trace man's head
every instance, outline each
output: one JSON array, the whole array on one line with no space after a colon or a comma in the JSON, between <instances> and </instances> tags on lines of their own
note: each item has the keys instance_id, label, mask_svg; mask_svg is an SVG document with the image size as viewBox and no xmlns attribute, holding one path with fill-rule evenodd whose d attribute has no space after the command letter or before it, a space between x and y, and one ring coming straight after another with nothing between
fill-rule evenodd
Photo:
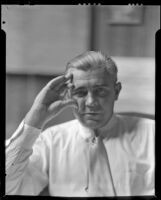
<instances>
[{"instance_id":1,"label":"man's head","mask_svg":"<svg viewBox=\"0 0 161 200\"><path fill-rule=\"evenodd\" d=\"M115 100L117 100L119 93L121 89L121 84L117 82L117 69L116 65L112 59L106 55L105 55L100 52L89 51L80 55L73 59L69 62L67 64L66 72L73 74L73 81L74 87L71 92L72 98L76 100L78 105L78 109L75 109L74 112L75 117L85 126L93 129L97 129L103 127L110 119L113 113L114 104Z\"/></svg>"}]
</instances>

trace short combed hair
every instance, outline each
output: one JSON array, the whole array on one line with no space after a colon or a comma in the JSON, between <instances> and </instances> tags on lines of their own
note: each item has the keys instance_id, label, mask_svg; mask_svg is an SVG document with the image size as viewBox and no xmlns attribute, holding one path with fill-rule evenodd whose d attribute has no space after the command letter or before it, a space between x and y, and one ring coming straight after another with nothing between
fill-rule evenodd
<instances>
[{"instance_id":1,"label":"short combed hair","mask_svg":"<svg viewBox=\"0 0 161 200\"><path fill-rule=\"evenodd\" d=\"M73 69L77 69L85 71L94 70L94 69L103 68L106 70L109 75L113 76L114 80L117 81L117 74L118 70L116 65L115 63L110 56L106 55L99 51L86 51L88 52L84 52L84 53L77 56L67 63L66 68L66 73Z\"/></svg>"}]
</instances>

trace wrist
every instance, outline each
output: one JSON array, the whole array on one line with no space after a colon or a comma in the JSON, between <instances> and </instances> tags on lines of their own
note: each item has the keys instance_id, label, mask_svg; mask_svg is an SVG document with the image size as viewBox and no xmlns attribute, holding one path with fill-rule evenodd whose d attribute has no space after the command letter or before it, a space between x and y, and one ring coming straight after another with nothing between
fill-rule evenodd
<instances>
[{"instance_id":1,"label":"wrist","mask_svg":"<svg viewBox=\"0 0 161 200\"><path fill-rule=\"evenodd\" d=\"M45 109L47 108L40 109L36 108L38 109L31 108L31 109L27 114L24 120L25 124L26 124L33 127L40 129L42 129L44 125L46 120L46 116L45 113L46 113L44 109Z\"/></svg>"},{"instance_id":2,"label":"wrist","mask_svg":"<svg viewBox=\"0 0 161 200\"><path fill-rule=\"evenodd\" d=\"M44 122L39 120L36 120L38 119L33 116L32 117L28 117L28 115L27 115L24 120L24 123L29 126L39 129L42 129L44 125Z\"/></svg>"}]
</instances>

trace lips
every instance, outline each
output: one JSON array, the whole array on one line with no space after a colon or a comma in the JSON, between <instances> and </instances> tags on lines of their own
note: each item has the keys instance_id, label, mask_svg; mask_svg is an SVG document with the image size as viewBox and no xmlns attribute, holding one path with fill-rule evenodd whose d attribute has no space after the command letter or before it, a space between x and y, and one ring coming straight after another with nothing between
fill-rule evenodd
<instances>
[{"instance_id":1,"label":"lips","mask_svg":"<svg viewBox=\"0 0 161 200\"><path fill-rule=\"evenodd\" d=\"M98 111L87 111L85 112L79 112L79 114L85 117L86 116L92 117L93 116L99 116L103 114L102 112Z\"/></svg>"},{"instance_id":2,"label":"lips","mask_svg":"<svg viewBox=\"0 0 161 200\"><path fill-rule=\"evenodd\" d=\"M86 113L84 114L91 115L96 115L101 113Z\"/></svg>"},{"instance_id":3,"label":"lips","mask_svg":"<svg viewBox=\"0 0 161 200\"><path fill-rule=\"evenodd\" d=\"M85 113L82 115L87 116L91 117L90 116L92 117L93 116L98 116L102 113Z\"/></svg>"},{"instance_id":4,"label":"lips","mask_svg":"<svg viewBox=\"0 0 161 200\"><path fill-rule=\"evenodd\" d=\"M100 114L102 112L96 111L85 111L87 112L83 112L83 114Z\"/></svg>"}]
</instances>

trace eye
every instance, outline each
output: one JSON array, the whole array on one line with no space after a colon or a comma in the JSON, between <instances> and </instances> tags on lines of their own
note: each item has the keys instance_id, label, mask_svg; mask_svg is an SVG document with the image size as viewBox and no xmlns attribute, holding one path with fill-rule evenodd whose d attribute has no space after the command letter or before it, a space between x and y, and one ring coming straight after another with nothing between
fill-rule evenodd
<instances>
[{"instance_id":1,"label":"eye","mask_svg":"<svg viewBox=\"0 0 161 200\"><path fill-rule=\"evenodd\" d=\"M95 93L97 96L104 97L108 95L109 91L107 89L103 88L97 88L96 90L95 88Z\"/></svg>"},{"instance_id":2,"label":"eye","mask_svg":"<svg viewBox=\"0 0 161 200\"><path fill-rule=\"evenodd\" d=\"M72 96L79 97L83 97L87 95L87 91L85 90L76 90L78 91L73 91L72 94Z\"/></svg>"}]
</instances>

